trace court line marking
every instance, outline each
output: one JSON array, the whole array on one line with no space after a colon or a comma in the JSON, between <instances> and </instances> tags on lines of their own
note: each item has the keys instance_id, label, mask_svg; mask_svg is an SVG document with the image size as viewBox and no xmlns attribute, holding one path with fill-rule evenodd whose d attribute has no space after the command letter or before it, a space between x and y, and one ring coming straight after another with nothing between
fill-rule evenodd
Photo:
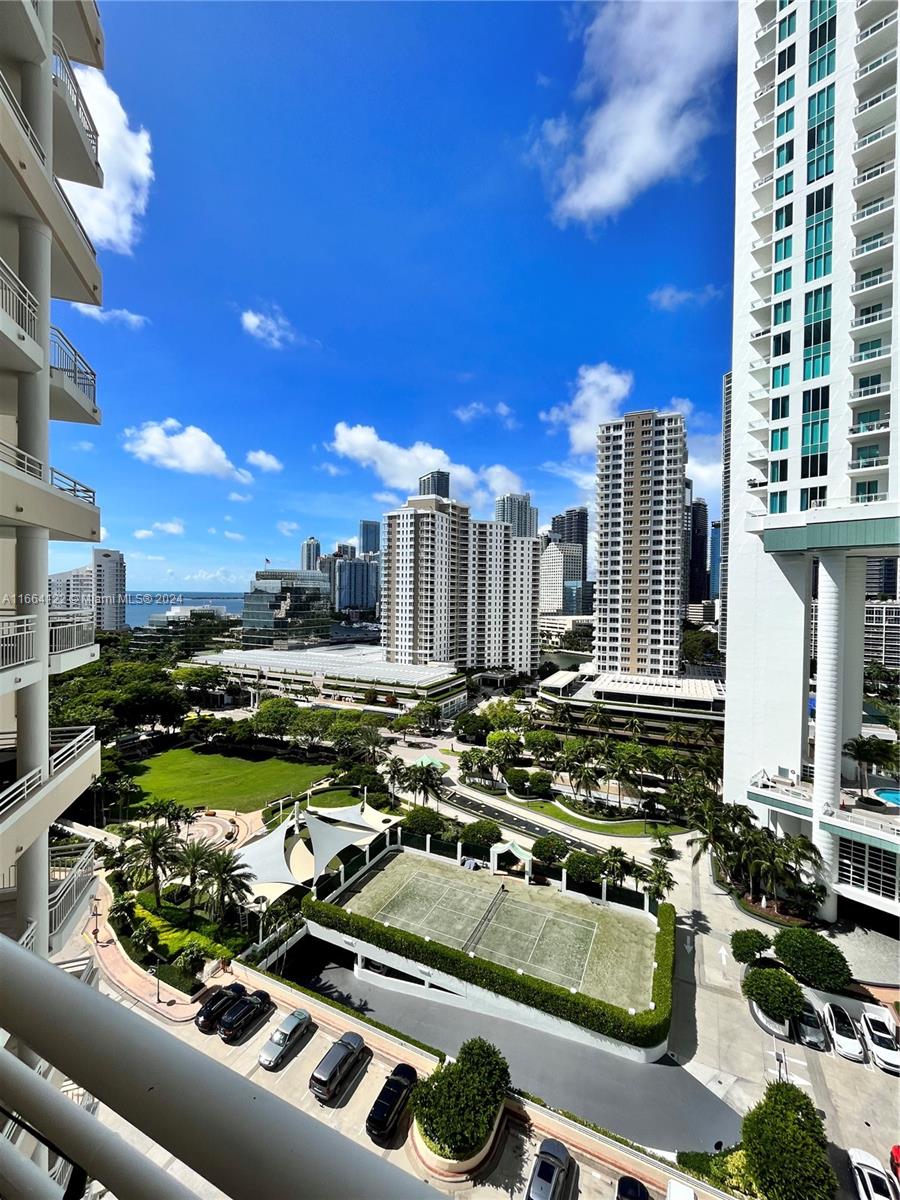
<instances>
[{"instance_id":1,"label":"court line marking","mask_svg":"<svg viewBox=\"0 0 900 1200\"><path fill-rule=\"evenodd\" d=\"M525 960L526 965L530 965L534 952L547 924L548 917L545 917L540 929L534 941L531 951L527 960Z\"/></svg>"},{"instance_id":2,"label":"court line marking","mask_svg":"<svg viewBox=\"0 0 900 1200\"><path fill-rule=\"evenodd\" d=\"M596 934L596 926L595 926L583 965L581 977L577 986L577 989L580 993L583 989L584 979L587 971L587 967L589 963Z\"/></svg>"}]
</instances>

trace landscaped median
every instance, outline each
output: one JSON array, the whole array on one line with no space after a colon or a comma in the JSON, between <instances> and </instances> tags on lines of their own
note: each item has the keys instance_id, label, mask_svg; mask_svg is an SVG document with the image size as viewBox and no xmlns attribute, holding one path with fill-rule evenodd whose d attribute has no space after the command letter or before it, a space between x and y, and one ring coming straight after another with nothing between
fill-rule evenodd
<instances>
[{"instance_id":1,"label":"landscaped median","mask_svg":"<svg viewBox=\"0 0 900 1200\"><path fill-rule=\"evenodd\" d=\"M664 1054L671 1019L675 946L675 909L665 902L659 906L652 991L652 1008L632 1013L623 1008L474 956L438 942L357 914L309 895L303 900L303 913L315 934L315 926L341 934L455 978L627 1046L656 1050Z\"/></svg>"}]
</instances>

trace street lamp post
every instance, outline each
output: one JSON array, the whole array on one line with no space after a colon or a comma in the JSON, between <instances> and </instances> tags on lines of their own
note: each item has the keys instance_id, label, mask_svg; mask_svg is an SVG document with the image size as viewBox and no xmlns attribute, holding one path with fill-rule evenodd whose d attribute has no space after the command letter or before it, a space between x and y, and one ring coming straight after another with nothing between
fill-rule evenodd
<instances>
[{"instance_id":1,"label":"street lamp post","mask_svg":"<svg viewBox=\"0 0 900 1200\"><path fill-rule=\"evenodd\" d=\"M158 965L156 966L152 966L148 969L148 973L154 977L156 981L156 1003L161 1004L160 990L159 969Z\"/></svg>"},{"instance_id":2,"label":"street lamp post","mask_svg":"<svg viewBox=\"0 0 900 1200\"><path fill-rule=\"evenodd\" d=\"M263 940L263 927L265 910L267 905L267 901L265 897L260 895L256 899L255 903L258 910L259 922L258 939L258 943L261 947Z\"/></svg>"},{"instance_id":3,"label":"street lamp post","mask_svg":"<svg viewBox=\"0 0 900 1200\"><path fill-rule=\"evenodd\" d=\"M91 915L94 919L93 936L94 943L97 943L99 934L99 923L100 911L99 906L95 900Z\"/></svg>"}]
</instances>

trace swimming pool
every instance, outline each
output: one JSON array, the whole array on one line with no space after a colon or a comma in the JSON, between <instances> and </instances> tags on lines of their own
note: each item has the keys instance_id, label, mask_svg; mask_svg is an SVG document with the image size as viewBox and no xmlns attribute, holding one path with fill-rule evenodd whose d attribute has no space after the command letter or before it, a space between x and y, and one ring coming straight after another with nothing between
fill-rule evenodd
<instances>
[{"instance_id":1,"label":"swimming pool","mask_svg":"<svg viewBox=\"0 0 900 1200\"><path fill-rule=\"evenodd\" d=\"M879 788L874 790L874 795L884 803L900 806L900 789Z\"/></svg>"}]
</instances>

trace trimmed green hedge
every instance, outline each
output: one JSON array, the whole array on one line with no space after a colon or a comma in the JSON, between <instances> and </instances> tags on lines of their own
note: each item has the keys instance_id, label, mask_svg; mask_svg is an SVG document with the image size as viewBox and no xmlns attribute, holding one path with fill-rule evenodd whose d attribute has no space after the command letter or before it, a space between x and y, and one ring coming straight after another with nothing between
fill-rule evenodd
<instances>
[{"instance_id":1,"label":"trimmed green hedge","mask_svg":"<svg viewBox=\"0 0 900 1200\"><path fill-rule=\"evenodd\" d=\"M838 946L822 935L809 929L794 928L781 930L774 938L775 952L788 969L807 985L821 990L839 993L843 992L852 984L852 973L846 958Z\"/></svg>"},{"instance_id":2,"label":"trimmed green hedge","mask_svg":"<svg viewBox=\"0 0 900 1200\"><path fill-rule=\"evenodd\" d=\"M599 1033L636 1046L651 1047L660 1044L667 1035L671 1018L675 948L675 910L671 904L660 904L655 953L657 965L653 980L652 999L656 1007L632 1015L622 1008L526 975L519 976L514 970L477 957L471 958L464 952L351 912L308 895L303 901L303 913L308 920L446 973L467 982Z\"/></svg>"},{"instance_id":3,"label":"trimmed green hedge","mask_svg":"<svg viewBox=\"0 0 900 1200\"><path fill-rule=\"evenodd\" d=\"M761 930L751 928L747 929L739 929L731 934L731 947L733 956L737 962L744 964L751 963L767 950L771 948L771 938Z\"/></svg>"},{"instance_id":4,"label":"trimmed green hedge","mask_svg":"<svg viewBox=\"0 0 900 1200\"><path fill-rule=\"evenodd\" d=\"M798 983L785 971L774 968L751 967L745 974L742 984L742 990L745 997L757 1005L764 1015L775 1021L786 1022L792 1017L798 1016L804 1005L804 995Z\"/></svg>"},{"instance_id":5,"label":"trimmed green hedge","mask_svg":"<svg viewBox=\"0 0 900 1200\"><path fill-rule=\"evenodd\" d=\"M483 1038L474 1038L462 1043L455 1062L441 1065L430 1075L417 1084L412 1096L412 1109L426 1142L445 1159L462 1160L478 1152L487 1142L499 1109L503 1105L510 1082L508 1064L497 1048Z\"/></svg>"}]
</instances>

